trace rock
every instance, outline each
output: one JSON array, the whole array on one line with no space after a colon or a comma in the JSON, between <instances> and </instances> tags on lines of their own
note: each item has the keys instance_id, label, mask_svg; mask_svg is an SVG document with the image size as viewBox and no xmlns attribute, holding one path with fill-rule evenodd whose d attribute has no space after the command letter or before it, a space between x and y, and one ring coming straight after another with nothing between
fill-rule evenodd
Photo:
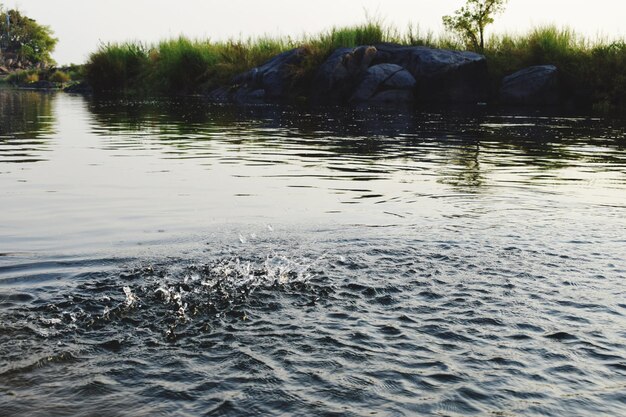
<instances>
[{"instance_id":1,"label":"rock","mask_svg":"<svg viewBox=\"0 0 626 417\"><path fill-rule=\"evenodd\" d=\"M552 65L545 65L541 66L535 66L526 68L504 78L500 91L500 99L502 103L514 105L553 105L558 103L559 99L559 92L558 69Z\"/></svg>"},{"instance_id":2,"label":"rock","mask_svg":"<svg viewBox=\"0 0 626 417\"><path fill-rule=\"evenodd\" d=\"M88 95L93 94L93 90L91 86L87 83L83 81L80 82L71 84L63 89L64 92L72 94L81 94Z\"/></svg>"},{"instance_id":3,"label":"rock","mask_svg":"<svg viewBox=\"0 0 626 417\"><path fill-rule=\"evenodd\" d=\"M254 102L268 100L278 100L290 98L292 92L292 88L294 69L298 67L302 62L305 56L306 52L304 48L297 48L283 53L276 56L264 64L249 71L239 75L233 79L231 87L223 87L215 90L209 94L209 98L219 101Z\"/></svg>"},{"instance_id":4,"label":"rock","mask_svg":"<svg viewBox=\"0 0 626 417\"><path fill-rule=\"evenodd\" d=\"M309 86L296 85L294 74L304 61L306 50L302 48L291 50L277 56L266 63L234 78L230 86L220 87L209 94L209 98L216 101L261 102L292 99L300 95L308 95L313 103L407 102L416 99L423 102L454 103L475 103L487 100L488 91L487 64L484 56L470 52L452 51L422 47L411 47L392 44L382 44L373 46L366 45L353 48L340 48L334 51L317 70Z\"/></svg>"},{"instance_id":5,"label":"rock","mask_svg":"<svg viewBox=\"0 0 626 417\"><path fill-rule=\"evenodd\" d=\"M416 80L406 69L394 64L380 64L371 67L367 70L363 78L350 99L351 103L375 102L380 103L384 103L388 102L399 103L412 101L414 97L414 89L416 85Z\"/></svg>"},{"instance_id":6,"label":"rock","mask_svg":"<svg viewBox=\"0 0 626 417\"><path fill-rule=\"evenodd\" d=\"M369 67L384 64L394 64L408 71L416 82L417 98L424 102L457 103L475 103L486 100L488 93L488 79L486 58L476 53L452 51L422 47L410 47L391 44L382 44L373 46L362 46L354 49L342 48L335 51L318 70L312 86L312 98L318 102L344 102L353 96L360 81ZM398 97L407 98L406 93L387 93L386 98Z\"/></svg>"},{"instance_id":7,"label":"rock","mask_svg":"<svg viewBox=\"0 0 626 417\"><path fill-rule=\"evenodd\" d=\"M56 89L60 86L58 84L48 81L41 80L36 82L20 85L22 86L19 87L28 89L45 90L49 90Z\"/></svg>"},{"instance_id":8,"label":"rock","mask_svg":"<svg viewBox=\"0 0 626 417\"><path fill-rule=\"evenodd\" d=\"M212 101L219 102L227 102L231 101L234 89L230 87L219 87L207 93L207 97Z\"/></svg>"},{"instance_id":9,"label":"rock","mask_svg":"<svg viewBox=\"0 0 626 417\"><path fill-rule=\"evenodd\" d=\"M317 71L311 87L311 96L314 102L330 103L345 102L351 97L358 83L360 77L365 73L376 56L377 52L376 48L371 46L362 46L355 48L340 48L334 51L331 55L320 67Z\"/></svg>"},{"instance_id":10,"label":"rock","mask_svg":"<svg viewBox=\"0 0 626 417\"><path fill-rule=\"evenodd\" d=\"M482 55L473 52L457 51L419 47L401 46L392 44L375 45L378 52L373 63L390 63L398 65L409 71L417 82L417 97L419 101L426 102L453 103L475 103L485 101L488 95L488 75L486 58Z\"/></svg>"}]
</instances>

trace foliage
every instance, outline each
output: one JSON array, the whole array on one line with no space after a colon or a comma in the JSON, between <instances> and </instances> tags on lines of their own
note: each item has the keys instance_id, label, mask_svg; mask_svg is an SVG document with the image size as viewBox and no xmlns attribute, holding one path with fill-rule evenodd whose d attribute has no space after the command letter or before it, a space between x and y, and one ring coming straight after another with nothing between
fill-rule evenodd
<instances>
[{"instance_id":1,"label":"foliage","mask_svg":"<svg viewBox=\"0 0 626 417\"><path fill-rule=\"evenodd\" d=\"M196 94L227 84L237 75L262 64L277 54L296 47L303 47L306 53L302 64L292 69L296 86L305 86L313 77L317 69L336 48L389 42L405 45L415 45L449 49L462 49L464 45L448 33L437 36L414 27L403 32L386 27L379 22L371 22L346 28L334 28L315 36L308 36L298 40L267 38L213 42L178 38L150 46L139 43L109 44L101 46L90 58L84 70L85 77L96 92L136 92L172 94ZM593 104L599 109L626 107L626 46L625 42L591 41L583 38L570 29L550 26L537 28L523 35L491 35L482 52L487 57L493 97L497 92L503 77L525 67L535 65L552 64L558 66L562 79L563 93L574 103ZM80 68L66 70L74 79L81 74Z\"/></svg>"},{"instance_id":2,"label":"foliage","mask_svg":"<svg viewBox=\"0 0 626 417\"><path fill-rule=\"evenodd\" d=\"M467 0L466 5L456 11L453 16L448 15L443 17L444 26L451 31L457 33L465 42L468 48L481 51L485 49L484 35L486 26L494 22L494 16L503 11L507 0Z\"/></svg>"},{"instance_id":3,"label":"foliage","mask_svg":"<svg viewBox=\"0 0 626 417\"><path fill-rule=\"evenodd\" d=\"M23 15L17 10L4 10L0 5L0 48L4 56L13 56L24 66L33 66L39 64L48 65L54 63L51 55L58 41L53 35L53 31L47 26L40 25L34 20Z\"/></svg>"},{"instance_id":4,"label":"foliage","mask_svg":"<svg viewBox=\"0 0 626 417\"><path fill-rule=\"evenodd\" d=\"M592 41L583 38L568 28L558 28L554 26L538 27L524 35L500 35L491 37L484 53L488 60L494 92L503 77L525 67L536 65L552 64L558 67L561 76L562 94L575 104L592 105L599 110L626 109L626 75L623 70L626 66L626 43L622 41L611 42L600 39Z\"/></svg>"},{"instance_id":5,"label":"foliage","mask_svg":"<svg viewBox=\"0 0 626 417\"><path fill-rule=\"evenodd\" d=\"M40 81L49 81L58 84L65 84L72 81L71 72L64 71L59 69L30 69L26 70L14 71L6 78L6 82L17 86L31 84Z\"/></svg>"},{"instance_id":6,"label":"foliage","mask_svg":"<svg viewBox=\"0 0 626 417\"><path fill-rule=\"evenodd\" d=\"M196 86L207 81L207 69L216 64L218 60L218 56L208 42L194 41L181 37L174 40L161 42L156 49L150 52L152 72L160 89L168 91L178 91L182 93L193 92Z\"/></svg>"},{"instance_id":7,"label":"foliage","mask_svg":"<svg viewBox=\"0 0 626 417\"><path fill-rule=\"evenodd\" d=\"M50 82L62 84L69 82L71 79L70 75L68 73L58 70L56 70L50 75L48 79Z\"/></svg>"},{"instance_id":8,"label":"foliage","mask_svg":"<svg viewBox=\"0 0 626 417\"><path fill-rule=\"evenodd\" d=\"M128 42L120 44L107 44L101 45L99 49L89 57L88 62L85 67L85 75L92 87L97 91L119 91L138 90L144 87L146 71L150 64L149 52L147 47L141 43L134 43Z\"/></svg>"},{"instance_id":9,"label":"foliage","mask_svg":"<svg viewBox=\"0 0 626 417\"><path fill-rule=\"evenodd\" d=\"M7 77L6 82L15 85L21 85L28 84L36 82L40 80L39 71L33 69L31 70L27 70L17 71L12 73Z\"/></svg>"}]
</instances>

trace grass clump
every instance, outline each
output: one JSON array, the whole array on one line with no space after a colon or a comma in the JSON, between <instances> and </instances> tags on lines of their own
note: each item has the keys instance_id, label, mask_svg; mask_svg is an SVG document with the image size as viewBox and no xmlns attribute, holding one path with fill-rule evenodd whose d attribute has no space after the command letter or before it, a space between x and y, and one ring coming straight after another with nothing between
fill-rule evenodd
<instances>
[{"instance_id":1,"label":"grass clump","mask_svg":"<svg viewBox=\"0 0 626 417\"><path fill-rule=\"evenodd\" d=\"M60 70L55 70L49 77L49 81L56 83L63 84L68 82L72 80L69 74L65 72Z\"/></svg>"},{"instance_id":2,"label":"grass clump","mask_svg":"<svg viewBox=\"0 0 626 417\"><path fill-rule=\"evenodd\" d=\"M5 82L17 86L26 86L41 81L53 83L59 85L66 84L71 81L76 79L80 79L78 72L73 72L71 68L77 68L76 66L59 69L34 69L22 70L13 72L7 76Z\"/></svg>"},{"instance_id":3,"label":"grass clump","mask_svg":"<svg viewBox=\"0 0 626 417\"><path fill-rule=\"evenodd\" d=\"M34 83L40 81L39 70L25 70L17 71L13 72L6 77L6 82L10 84L17 85L22 85Z\"/></svg>"},{"instance_id":4,"label":"grass clump","mask_svg":"<svg viewBox=\"0 0 626 417\"><path fill-rule=\"evenodd\" d=\"M139 92L146 91L171 94L192 94L227 81L236 74L261 64L275 55L290 48L291 43L270 39L263 39L243 41L212 42L180 38L164 41L150 47L140 43L108 44L101 46L99 50L91 55L85 67L84 76L96 92Z\"/></svg>"},{"instance_id":5,"label":"grass clump","mask_svg":"<svg viewBox=\"0 0 626 417\"><path fill-rule=\"evenodd\" d=\"M102 45L97 51L90 56L88 62L85 67L85 75L92 87L97 91L120 91L125 92L141 90L146 88L145 79L145 75L150 63L148 47L141 43L137 43L128 42L119 44L115 43Z\"/></svg>"},{"instance_id":6,"label":"grass clump","mask_svg":"<svg viewBox=\"0 0 626 417\"><path fill-rule=\"evenodd\" d=\"M297 46L289 39L283 40L265 37L257 39L250 39L243 41L230 40L230 41L212 44L219 58L215 65L208 68L207 79L203 86L206 90L227 83L236 75L249 70L264 63L273 57Z\"/></svg>"},{"instance_id":7,"label":"grass clump","mask_svg":"<svg viewBox=\"0 0 626 417\"><path fill-rule=\"evenodd\" d=\"M503 77L525 67L536 65L556 65L560 72L563 95L576 104L589 104L599 109L626 108L626 75L623 70L626 64L626 43L622 41L610 42L600 39L593 41L583 38L570 28L558 28L554 26L547 26L534 29L525 35L497 35L492 37L483 52L488 60L494 91L498 87Z\"/></svg>"},{"instance_id":8,"label":"grass clump","mask_svg":"<svg viewBox=\"0 0 626 417\"><path fill-rule=\"evenodd\" d=\"M178 91L182 93L192 93L197 86L206 82L208 75L208 69L214 66L219 60L219 55L209 42L194 41L182 37L173 40L161 42L156 49L150 50L150 71L156 85L163 91Z\"/></svg>"}]
</instances>

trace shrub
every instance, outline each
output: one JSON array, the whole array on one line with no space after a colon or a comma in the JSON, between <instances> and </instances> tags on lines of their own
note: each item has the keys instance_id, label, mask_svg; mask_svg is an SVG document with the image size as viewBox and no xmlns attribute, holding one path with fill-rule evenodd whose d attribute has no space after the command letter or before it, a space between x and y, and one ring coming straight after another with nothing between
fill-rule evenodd
<instances>
[{"instance_id":1,"label":"shrub","mask_svg":"<svg viewBox=\"0 0 626 417\"><path fill-rule=\"evenodd\" d=\"M38 71L34 70L23 70L21 71L17 71L12 73L7 77L6 81L11 84L16 85L26 84L30 83L39 82L40 78Z\"/></svg>"},{"instance_id":2,"label":"shrub","mask_svg":"<svg viewBox=\"0 0 626 417\"><path fill-rule=\"evenodd\" d=\"M61 84L69 82L71 78L68 74L62 71L58 70L57 70L49 76L48 80L55 83L59 83Z\"/></svg>"}]
</instances>

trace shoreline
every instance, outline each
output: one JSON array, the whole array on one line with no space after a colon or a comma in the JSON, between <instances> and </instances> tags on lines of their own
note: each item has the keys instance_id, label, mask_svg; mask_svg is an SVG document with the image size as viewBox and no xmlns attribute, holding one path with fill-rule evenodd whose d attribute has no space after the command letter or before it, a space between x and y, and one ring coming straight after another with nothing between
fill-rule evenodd
<instances>
[{"instance_id":1,"label":"shoreline","mask_svg":"<svg viewBox=\"0 0 626 417\"><path fill-rule=\"evenodd\" d=\"M134 42L103 45L91 55L84 68L85 79L97 94L162 95L173 96L195 94L206 95L218 101L318 101L320 71L334 59L334 65L345 64L339 72L326 69L326 79L343 78L346 84L335 82L334 101L345 104L353 98L355 84L361 84L369 71L370 81L379 82L384 90L405 90L384 94L385 100L411 99L410 89L418 102L423 100L422 91L430 89L430 97L436 101L460 101L453 88L443 88L444 94L438 97L433 82L458 84L460 90L480 87L482 94L476 94L476 102L518 101L530 105L560 104L589 108L601 113L626 110L626 79L620 76L622 68L626 68L626 42L592 43L568 29L560 29L554 26L536 28L527 34L513 36L503 35L493 36L482 51L469 51L452 38L404 34L374 23L336 29L300 40L263 38L244 41L215 42L189 39L182 37L150 45ZM520 85L529 85L523 79L530 80L539 96L518 97ZM385 82L385 74L390 75L400 68L409 71L395 80L405 83L399 87ZM526 71L517 83L517 92L510 89L503 95L501 89L505 81L515 87L515 79L506 79L520 71ZM423 77L438 66L427 55L439 60L441 77ZM446 74L457 70L457 64L464 67L456 79ZM427 69L421 68L411 59L423 62ZM471 66L482 72L472 74ZM354 100L364 97L360 93ZM429 54L423 50L437 51ZM542 91L544 81L547 88Z\"/></svg>"}]
</instances>

